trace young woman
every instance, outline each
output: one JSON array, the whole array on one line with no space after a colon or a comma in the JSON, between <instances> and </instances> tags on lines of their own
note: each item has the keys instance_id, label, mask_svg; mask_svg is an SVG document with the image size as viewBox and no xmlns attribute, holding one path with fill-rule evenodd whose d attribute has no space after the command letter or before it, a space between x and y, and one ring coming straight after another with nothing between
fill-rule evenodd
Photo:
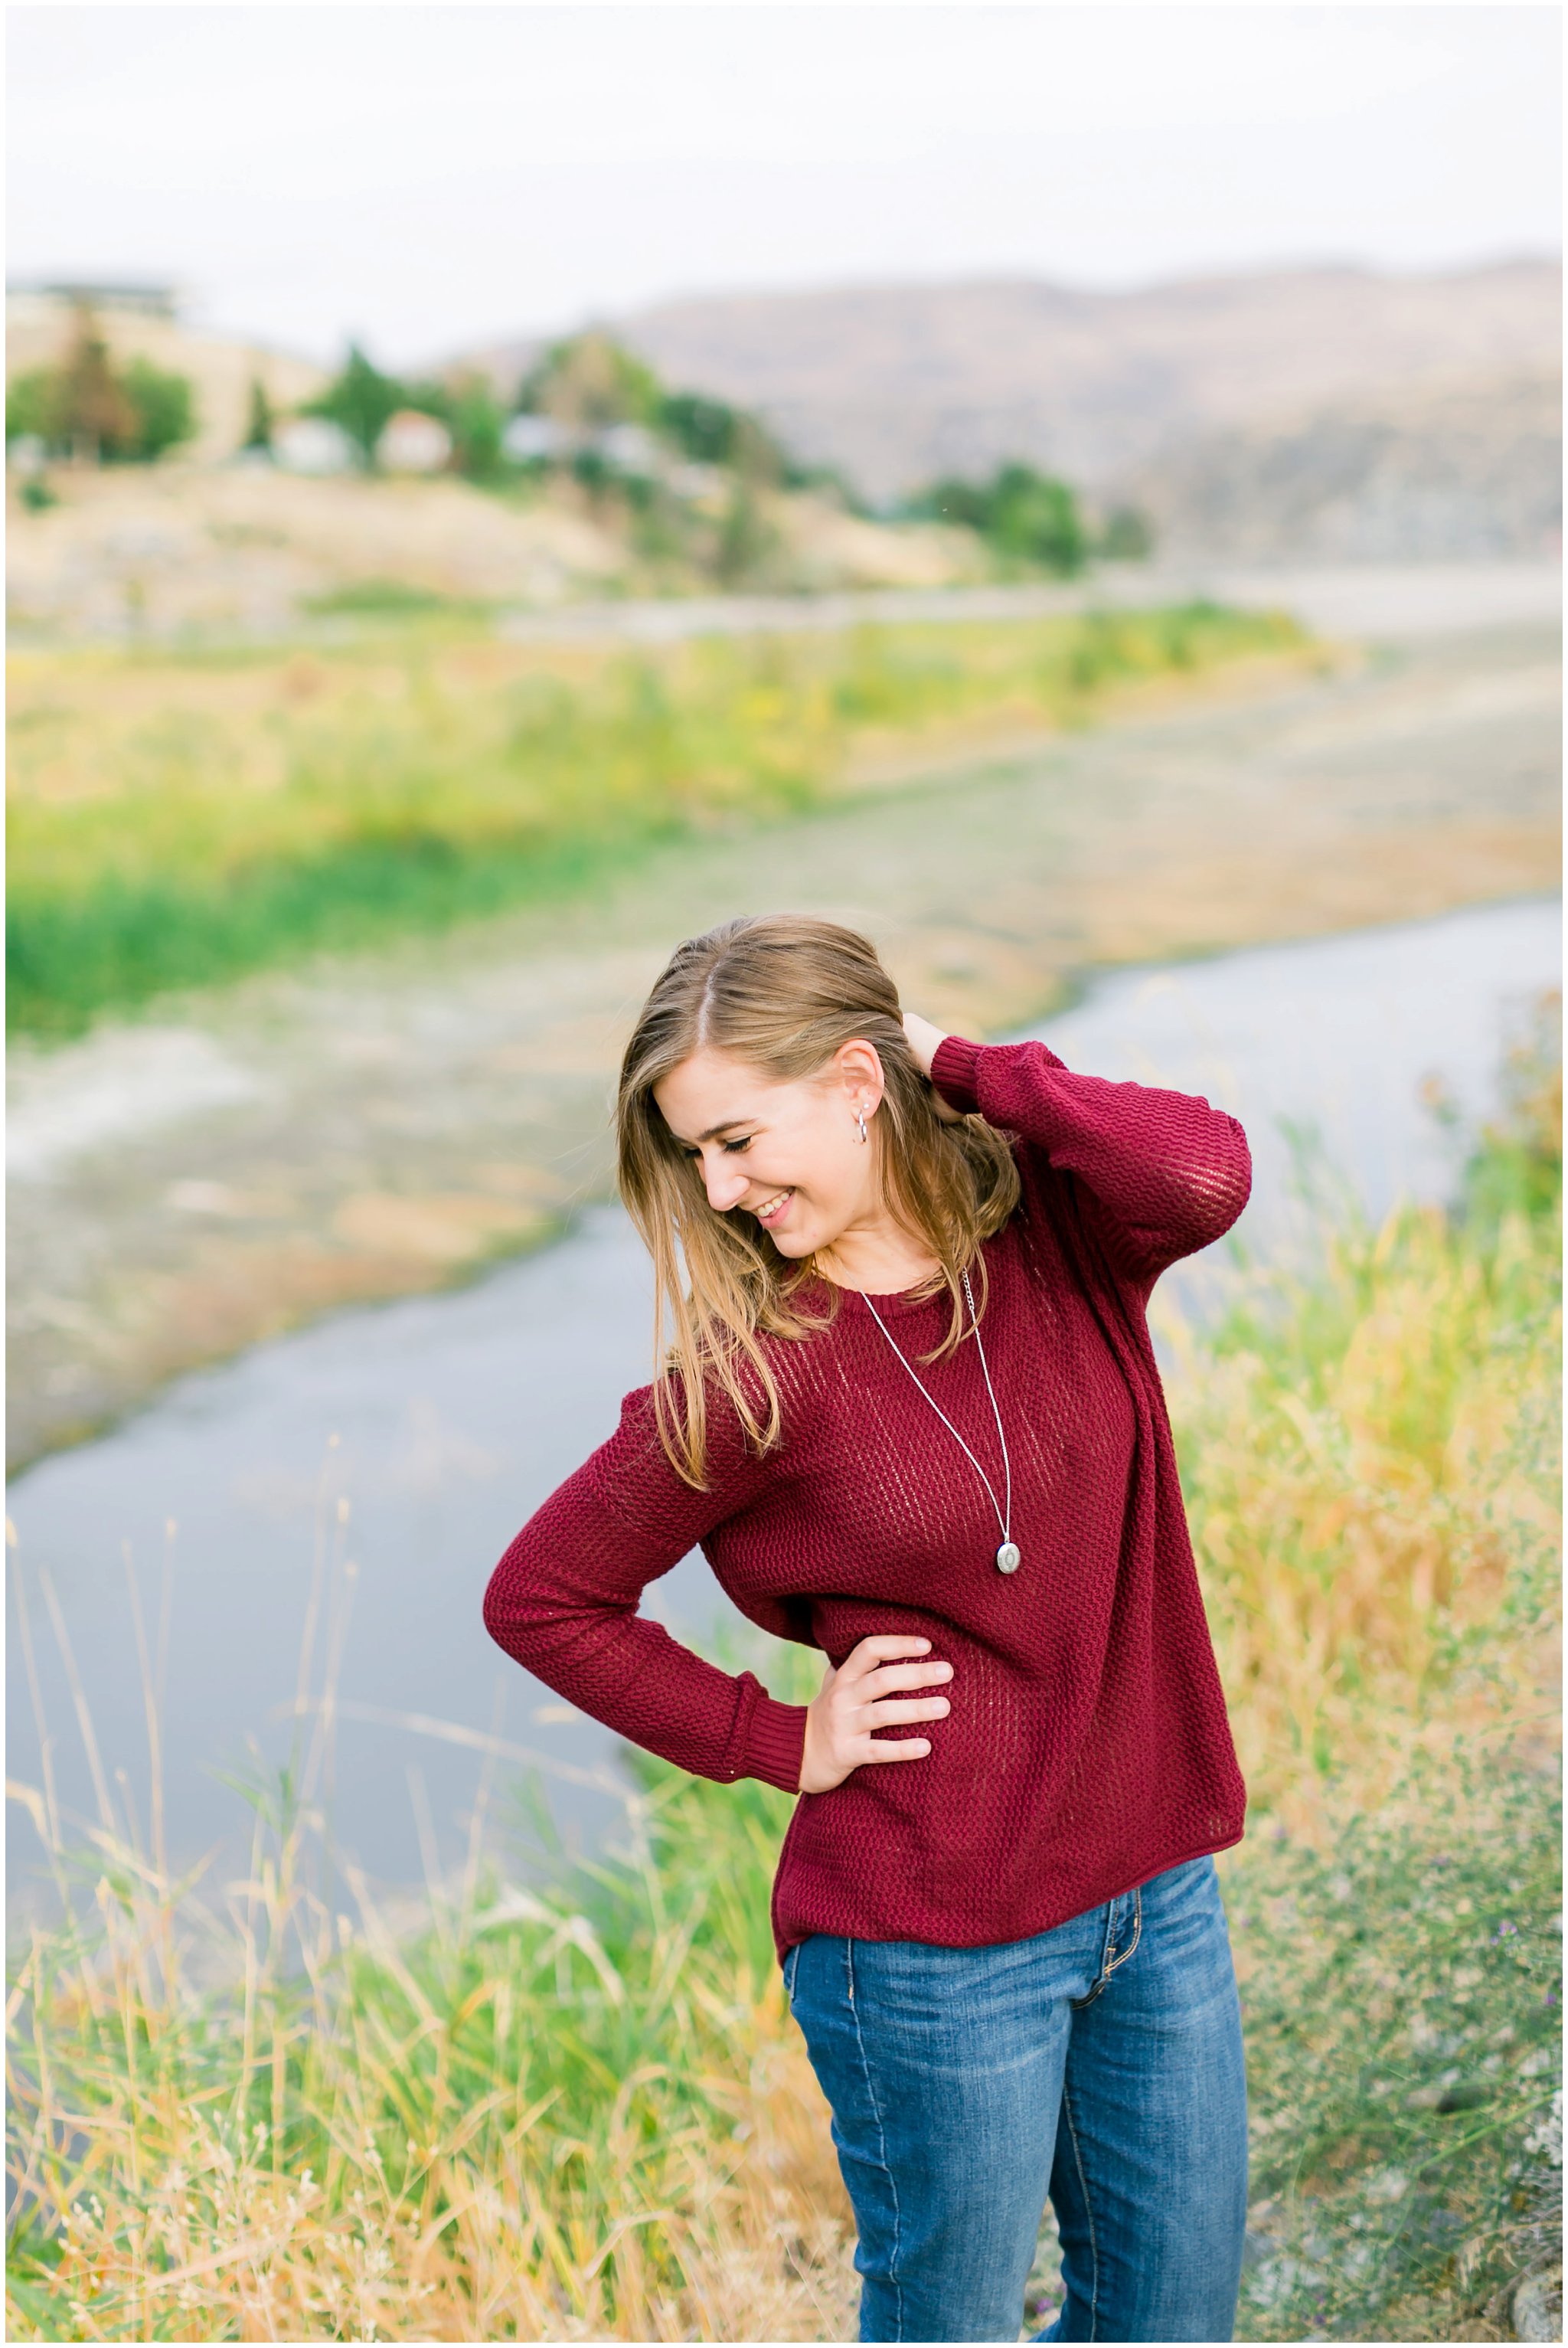
<instances>
[{"instance_id":1,"label":"young woman","mask_svg":"<svg viewBox=\"0 0 1568 2348\"><path fill-rule=\"evenodd\" d=\"M774 1886L773 1926L790 2003L833 2113L833 2136L857 2223L862 2341L1015 2341L1047 2194L1061 2232L1066 2304L1044 2339L1205 2343L1232 2337L1245 2210L1245 2102L1237 1995L1212 1854L1241 1838L1245 1801L1198 1588L1145 1303L1162 1270L1226 1231L1248 1197L1251 1161L1241 1126L1200 1098L1071 1073L1041 1043L978 1046L907 1014L867 941L832 923L779 915L734 921L680 947L644 1006L624 1059L617 1109L620 1192L653 1255L670 1342L653 1383L626 1397L618 1431L543 1504L496 1567L484 1605L490 1633L538 1679L630 1739L698 1774L799 1792ZM769 1632L823 1649L829 1668L809 1705L790 1704L701 1659L637 1612L641 1590L698 1543L735 1605Z\"/></svg>"}]
</instances>

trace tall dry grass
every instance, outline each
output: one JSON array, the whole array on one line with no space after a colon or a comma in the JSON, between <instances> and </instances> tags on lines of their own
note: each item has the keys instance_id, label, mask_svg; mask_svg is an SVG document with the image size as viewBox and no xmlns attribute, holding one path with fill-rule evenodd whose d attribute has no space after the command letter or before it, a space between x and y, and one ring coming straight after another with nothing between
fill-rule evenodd
<instances>
[{"instance_id":1,"label":"tall dry grass","mask_svg":"<svg viewBox=\"0 0 1568 2348\"><path fill-rule=\"evenodd\" d=\"M260 1787L249 1875L221 1887L175 1882L154 1826L146 1848L111 1813L73 1856L47 1785L19 1789L52 1853L67 1921L32 1934L12 1971L9 2334L15 2339L845 2339L854 2333L852 2236L819 2096L785 2012L767 1927L767 1889L789 1802L755 1784L719 1789L651 1763L641 1769L616 1848L552 1881L506 1882L487 1853L497 1748L479 1787L466 1869L405 1918L388 1916L340 1853L346 1900L331 1890L316 1797L330 1752L331 1686L282 1778ZM1521 2268L1548 2256L1557 1973L1545 1922L1557 1876L1538 1678L1548 1617L1561 1179L1554 1056L1542 1045L1515 1066L1509 1115L1472 1157L1455 1213L1397 1210L1377 1232L1340 1232L1318 1276L1252 1287L1172 1384L1187 1489L1257 1815L1225 1871L1247 2008L1257 2199L1241 2337L1502 2338ZM798 1653L772 1676L801 1694L814 1674ZM1049 2242L1035 2279L1032 2321L1050 2305Z\"/></svg>"},{"instance_id":2,"label":"tall dry grass","mask_svg":"<svg viewBox=\"0 0 1568 2348\"><path fill-rule=\"evenodd\" d=\"M1552 1657L1542 1638L1554 1588L1561 1516L1561 1005L1552 996L1507 1061L1503 1115L1466 1169L1458 1210L1399 1204L1374 1229L1348 1210L1310 1272L1256 1267L1219 1323L1198 1338L1167 1310L1162 1323L1184 1365L1172 1393L1184 1491L1252 1800L1304 1829L1347 1777L1368 1802L1420 1735L1446 1735L1523 1704Z\"/></svg>"},{"instance_id":3,"label":"tall dry grass","mask_svg":"<svg viewBox=\"0 0 1568 2348\"><path fill-rule=\"evenodd\" d=\"M10 1989L13 2213L9 2336L46 2339L656 2339L843 2336L847 2285L844 2207L803 2053L792 2040L766 1925L766 1877L787 1804L758 1787L720 1808L675 1776L623 1796L626 1832L613 1852L553 1892L501 1882L479 1853L488 1786L480 1788L467 1866L457 1882L433 1886L416 1928L384 1914L352 1860L341 1859L342 1905L325 1900L318 1788L328 1751L320 1733L269 1788L258 1785L251 1873L218 1888L179 1885L125 1831L101 1826L75 1862L54 1842L66 1923L31 1935ZM34 1792L35 1822L51 1834L46 1797ZM331 1722L331 1686L314 1723Z\"/></svg>"}]
</instances>

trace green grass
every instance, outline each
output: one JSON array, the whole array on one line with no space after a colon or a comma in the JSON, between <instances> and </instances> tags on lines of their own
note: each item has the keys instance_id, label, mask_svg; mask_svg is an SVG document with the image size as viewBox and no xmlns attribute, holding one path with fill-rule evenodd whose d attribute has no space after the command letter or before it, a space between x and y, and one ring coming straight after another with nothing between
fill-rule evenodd
<instances>
[{"instance_id":1,"label":"green grass","mask_svg":"<svg viewBox=\"0 0 1568 2348\"><path fill-rule=\"evenodd\" d=\"M11 1031L56 1037L170 989L223 982L323 949L350 949L582 888L653 843L717 823L758 823L815 804L835 788L857 754L960 737L966 726L1084 724L1135 687L1259 655L1300 654L1305 639L1287 619L1194 606L1031 622L868 628L818 636L697 643L654 654L507 647L433 618L340 647L258 655L30 653L13 659L9 817L8 1015Z\"/></svg>"},{"instance_id":2,"label":"green grass","mask_svg":"<svg viewBox=\"0 0 1568 2348\"><path fill-rule=\"evenodd\" d=\"M302 609L313 615L399 619L417 619L446 614L471 620L486 618L493 608L480 599L455 597L394 580L369 577L302 600Z\"/></svg>"}]
</instances>

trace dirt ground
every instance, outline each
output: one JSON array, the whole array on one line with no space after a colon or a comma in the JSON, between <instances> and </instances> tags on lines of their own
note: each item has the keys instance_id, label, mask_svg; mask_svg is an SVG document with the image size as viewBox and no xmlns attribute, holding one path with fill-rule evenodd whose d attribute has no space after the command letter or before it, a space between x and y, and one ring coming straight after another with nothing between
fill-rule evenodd
<instances>
[{"instance_id":1,"label":"dirt ground","mask_svg":"<svg viewBox=\"0 0 1568 2348\"><path fill-rule=\"evenodd\" d=\"M169 465L56 471L51 480L58 503L30 513L13 492L7 499L7 598L13 641L167 642L192 634L267 636L297 633L315 599L388 585L436 597L543 608L584 596L621 594L650 572L615 512L568 482L526 501L497 497L456 479L296 479L270 467ZM962 582L985 565L970 535L930 527L886 527L847 514L819 497L795 492L764 499L763 513L775 545L767 568L792 590L927 590ZM724 509L717 491L694 510L712 519ZM693 586L705 573L676 564L677 572Z\"/></svg>"},{"instance_id":2,"label":"dirt ground","mask_svg":"<svg viewBox=\"0 0 1568 2348\"><path fill-rule=\"evenodd\" d=\"M1444 605L1435 627L1428 601L1378 613L1378 639L1325 670L1075 736L990 750L770 829L669 848L590 898L518 913L368 959L331 963L177 1002L59 1051L11 1056L11 1464L101 1426L173 1375L340 1304L440 1285L544 1238L610 1180L606 1115L618 1056L638 1002L674 941L736 911L804 907L856 923L877 937L909 1004L957 1030L992 1033L1049 1008L1093 968L1406 919L1560 884L1558 630L1545 620L1500 618L1495 603Z\"/></svg>"}]
</instances>

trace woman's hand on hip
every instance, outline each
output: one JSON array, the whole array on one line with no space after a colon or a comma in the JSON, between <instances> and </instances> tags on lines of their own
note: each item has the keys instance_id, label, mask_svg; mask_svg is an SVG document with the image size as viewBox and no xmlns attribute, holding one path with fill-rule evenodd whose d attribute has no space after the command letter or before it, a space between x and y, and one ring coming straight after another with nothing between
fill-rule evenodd
<instances>
[{"instance_id":1,"label":"woman's hand on hip","mask_svg":"<svg viewBox=\"0 0 1568 2348\"><path fill-rule=\"evenodd\" d=\"M904 1029L912 1055L917 1066L929 1081L936 1051L946 1039L946 1033L917 1014L906 1013L903 1019ZM933 1103L939 1119L948 1122L958 1121L962 1113L951 1106L933 1086L932 1090Z\"/></svg>"},{"instance_id":2,"label":"woman's hand on hip","mask_svg":"<svg viewBox=\"0 0 1568 2348\"><path fill-rule=\"evenodd\" d=\"M927 1638L879 1634L862 1639L836 1669L830 1665L817 1696L808 1705L800 1790L809 1794L830 1790L863 1764L906 1761L926 1756L931 1749L928 1737L875 1738L874 1729L946 1716L951 1706L946 1694L897 1701L894 1691L927 1687L952 1678L951 1663L927 1659L931 1643Z\"/></svg>"}]
</instances>

